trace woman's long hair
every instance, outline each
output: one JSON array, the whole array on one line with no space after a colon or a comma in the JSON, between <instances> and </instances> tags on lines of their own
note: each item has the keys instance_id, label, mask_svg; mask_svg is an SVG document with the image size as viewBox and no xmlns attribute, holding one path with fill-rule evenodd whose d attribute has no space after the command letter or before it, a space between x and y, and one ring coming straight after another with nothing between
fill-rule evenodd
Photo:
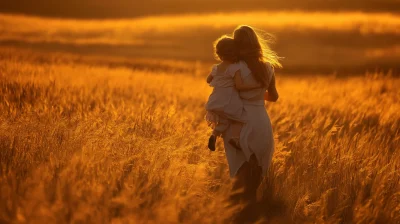
<instances>
[{"instance_id":1,"label":"woman's long hair","mask_svg":"<svg viewBox=\"0 0 400 224\"><path fill-rule=\"evenodd\" d=\"M267 62L273 68L279 67L283 67L279 61L279 58L275 52L269 48L268 43L271 41L266 38L264 38L259 34L253 28L249 26L242 25L235 29L233 35L234 39L239 51L239 59L245 61L254 76L254 78L264 86L268 87L270 79L269 70L266 65Z\"/></svg>"}]
</instances>

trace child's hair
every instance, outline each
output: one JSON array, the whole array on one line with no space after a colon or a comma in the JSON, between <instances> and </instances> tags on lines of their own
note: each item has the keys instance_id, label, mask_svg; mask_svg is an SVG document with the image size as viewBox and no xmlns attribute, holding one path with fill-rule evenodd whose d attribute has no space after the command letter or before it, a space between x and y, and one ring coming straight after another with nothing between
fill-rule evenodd
<instances>
[{"instance_id":1,"label":"child's hair","mask_svg":"<svg viewBox=\"0 0 400 224\"><path fill-rule=\"evenodd\" d=\"M234 39L228 36L224 35L218 39L214 42L214 50L216 58L222 61L238 62L239 58L239 53L236 45Z\"/></svg>"}]
</instances>

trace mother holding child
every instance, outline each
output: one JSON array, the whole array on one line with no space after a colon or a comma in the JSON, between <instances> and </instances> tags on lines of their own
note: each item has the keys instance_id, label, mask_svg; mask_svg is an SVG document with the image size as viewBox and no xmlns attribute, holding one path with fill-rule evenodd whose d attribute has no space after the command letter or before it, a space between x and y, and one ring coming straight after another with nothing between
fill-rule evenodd
<instances>
[{"instance_id":1,"label":"mother holding child","mask_svg":"<svg viewBox=\"0 0 400 224\"><path fill-rule=\"evenodd\" d=\"M233 32L233 37L223 36L217 40L214 46L216 56L220 59L221 63L213 66L211 73L207 78L207 82L214 88L206 105L207 114L205 119L213 129L208 145L209 149L214 151L217 137L222 137L229 166L230 176L235 178L233 190L244 189L241 193L235 194L239 199L251 202L256 202L256 191L268 169L271 162L274 149L274 142L271 122L264 105L264 100L276 102L278 98L275 81L274 67L281 67L278 55L269 48L266 41L250 26L240 26Z\"/></svg>"}]
</instances>

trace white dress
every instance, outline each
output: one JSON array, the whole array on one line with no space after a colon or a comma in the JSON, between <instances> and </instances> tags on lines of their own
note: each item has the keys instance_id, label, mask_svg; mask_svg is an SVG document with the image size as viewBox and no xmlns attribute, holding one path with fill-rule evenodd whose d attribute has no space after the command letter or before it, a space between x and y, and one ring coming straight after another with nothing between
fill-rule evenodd
<instances>
[{"instance_id":1,"label":"white dress","mask_svg":"<svg viewBox=\"0 0 400 224\"><path fill-rule=\"evenodd\" d=\"M253 90L240 92L240 96L242 97L243 109L242 117L246 117L246 123L243 127L240 136L240 144L242 149L238 150L235 148L228 142L231 138L231 129L229 128L223 135L225 151L229 166L230 176L234 177L245 161L249 161L251 154L255 155L258 163L262 168L263 174L265 175L271 162L274 149L274 142L271 122L264 105L264 100L252 101L246 100L266 91L265 87ZM242 78L245 84L252 84L257 83L248 67L246 63L240 62L240 67ZM271 67L268 65L270 72L270 80L272 79L273 71Z\"/></svg>"}]
</instances>

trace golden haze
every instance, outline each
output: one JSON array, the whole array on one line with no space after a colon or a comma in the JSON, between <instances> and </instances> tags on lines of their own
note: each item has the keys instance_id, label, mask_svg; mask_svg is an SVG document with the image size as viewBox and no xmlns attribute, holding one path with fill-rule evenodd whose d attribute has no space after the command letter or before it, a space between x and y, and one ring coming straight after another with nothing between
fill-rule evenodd
<instances>
[{"instance_id":1,"label":"golden haze","mask_svg":"<svg viewBox=\"0 0 400 224\"><path fill-rule=\"evenodd\" d=\"M23 40L29 42L37 42L42 41L81 44L142 44L147 42L146 35L166 35L191 29L204 28L215 29L228 28L232 29L239 24L247 24L267 30L293 29L298 30L310 30L354 31L366 34L376 33L387 34L400 34L400 16L388 13L337 12L339 13L323 12L280 11L276 12L261 11L259 12L221 13L198 14L142 17L130 19L96 20L50 19L37 17L0 14L0 20L3 31L0 35L0 40Z\"/></svg>"}]
</instances>

